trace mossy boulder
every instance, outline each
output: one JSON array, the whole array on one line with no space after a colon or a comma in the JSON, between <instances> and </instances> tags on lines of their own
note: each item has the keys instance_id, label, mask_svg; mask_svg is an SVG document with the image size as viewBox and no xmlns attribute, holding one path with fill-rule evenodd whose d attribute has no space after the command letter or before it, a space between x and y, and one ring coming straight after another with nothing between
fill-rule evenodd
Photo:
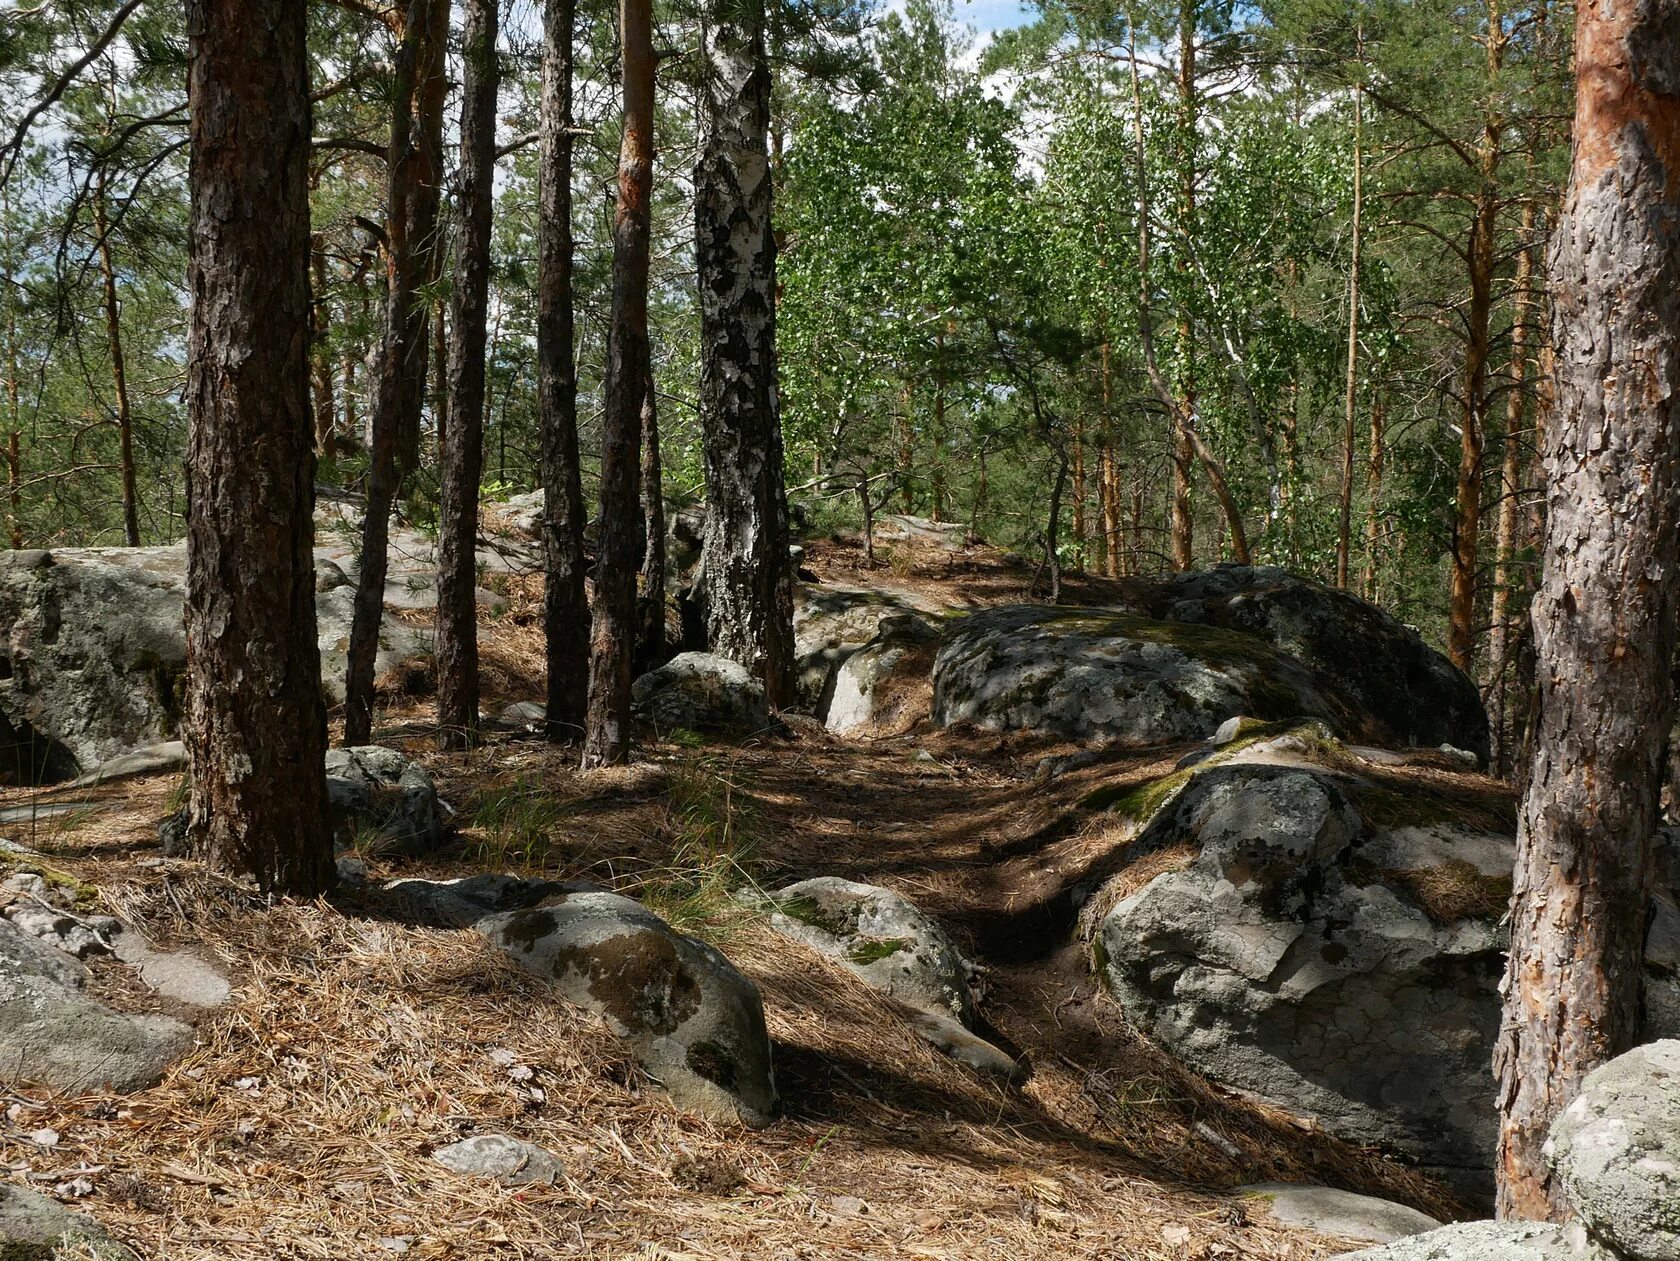
<instances>
[{"instance_id":1,"label":"mossy boulder","mask_svg":"<svg viewBox=\"0 0 1680 1261\"><path fill-rule=\"evenodd\" d=\"M602 890L559 893L536 906L485 917L475 927L524 969L552 984L559 995L602 1016L610 1030L631 1044L638 1059L680 1105L713 1119L762 1126L770 1122L777 1106L762 1000L757 987L711 945L680 933L634 900Z\"/></svg>"},{"instance_id":2,"label":"mossy boulder","mask_svg":"<svg viewBox=\"0 0 1680 1261\"><path fill-rule=\"evenodd\" d=\"M634 680L632 695L636 714L663 732L683 730L722 734L742 734L763 730L771 722L763 684L738 663L708 652L685 652Z\"/></svg>"},{"instance_id":3,"label":"mossy boulder","mask_svg":"<svg viewBox=\"0 0 1680 1261\"><path fill-rule=\"evenodd\" d=\"M1514 838L1480 826L1496 812L1461 808L1456 819L1444 799L1405 795L1368 779L1347 750L1285 736L1266 738L1174 773L1169 791L1150 795L1146 784L1115 803L1139 805L1128 866L1152 854L1171 854L1171 870L1145 865L1142 885L1123 868L1089 905L1086 924L1098 973L1133 1027L1207 1077L1314 1120L1342 1138L1379 1147L1428 1167L1474 1194L1488 1190L1496 1128L1491 1062L1508 939L1502 921L1511 886ZM1650 1036L1680 1032L1680 917L1667 890L1658 898L1646 966Z\"/></svg>"},{"instance_id":4,"label":"mossy boulder","mask_svg":"<svg viewBox=\"0 0 1680 1261\"><path fill-rule=\"evenodd\" d=\"M1365 731L1367 719L1357 706L1295 659L1248 634L1163 621L1120 610L1014 605L977 611L948 621L933 670L933 719L941 725L966 722L989 728L1038 730L1081 741L1138 743L1211 737L1230 717L1246 716L1264 720L1319 718L1346 734Z\"/></svg>"},{"instance_id":5,"label":"mossy boulder","mask_svg":"<svg viewBox=\"0 0 1680 1261\"><path fill-rule=\"evenodd\" d=\"M1154 618L1221 629L1254 637L1305 666L1372 717L1383 729L1386 743L1433 747L1446 744L1474 753L1485 764L1490 749L1487 717L1475 684L1415 631L1382 609L1347 592L1325 586L1278 567L1221 565L1165 578L1148 586L1132 607Z\"/></svg>"}]
</instances>

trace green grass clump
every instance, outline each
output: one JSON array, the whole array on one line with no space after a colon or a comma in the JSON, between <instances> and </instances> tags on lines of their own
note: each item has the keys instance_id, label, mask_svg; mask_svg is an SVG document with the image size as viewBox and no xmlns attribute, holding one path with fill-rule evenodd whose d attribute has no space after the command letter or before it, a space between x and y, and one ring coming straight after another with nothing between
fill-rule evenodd
<instances>
[{"instance_id":1,"label":"green grass clump","mask_svg":"<svg viewBox=\"0 0 1680 1261\"><path fill-rule=\"evenodd\" d=\"M557 837L570 813L574 801L521 776L510 783L482 788L464 811L475 838L476 858L485 865L519 870L528 874L545 874L554 866Z\"/></svg>"}]
</instances>

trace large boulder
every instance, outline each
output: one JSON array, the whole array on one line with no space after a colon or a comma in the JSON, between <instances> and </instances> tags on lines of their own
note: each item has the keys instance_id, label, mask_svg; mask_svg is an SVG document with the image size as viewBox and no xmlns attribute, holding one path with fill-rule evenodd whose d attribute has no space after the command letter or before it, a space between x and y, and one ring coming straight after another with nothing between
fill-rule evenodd
<instances>
[{"instance_id":1,"label":"large boulder","mask_svg":"<svg viewBox=\"0 0 1680 1261\"><path fill-rule=\"evenodd\" d=\"M564 998L601 1015L614 1033L630 1042L639 1060L680 1105L714 1119L764 1126L777 1109L769 1042L759 990L713 946L679 933L635 901L603 890L559 893L538 906L485 917L476 927L521 967L549 982Z\"/></svg>"},{"instance_id":2,"label":"large boulder","mask_svg":"<svg viewBox=\"0 0 1680 1261\"><path fill-rule=\"evenodd\" d=\"M722 656L703 652L685 652L636 679L631 690L636 714L665 732L680 728L698 732L754 732L769 726L770 718L763 685L740 664Z\"/></svg>"},{"instance_id":3,"label":"large boulder","mask_svg":"<svg viewBox=\"0 0 1680 1261\"><path fill-rule=\"evenodd\" d=\"M1571 1207L1595 1238L1622 1255L1644 1261L1680 1261L1680 1041L1668 1040L1640 1046L1595 1069L1585 1078L1578 1096L1552 1124L1545 1153Z\"/></svg>"},{"instance_id":4,"label":"large boulder","mask_svg":"<svg viewBox=\"0 0 1680 1261\"><path fill-rule=\"evenodd\" d=\"M192 1043L192 1031L185 1024L164 1016L130 1016L116 1011L85 994L87 969L66 954L20 929L8 919L0 919L0 1080L33 1084L73 1094L103 1088L124 1092L149 1088L159 1082L166 1067Z\"/></svg>"},{"instance_id":5,"label":"large boulder","mask_svg":"<svg viewBox=\"0 0 1680 1261\"><path fill-rule=\"evenodd\" d=\"M835 673L831 693L823 717L828 730L843 734L880 723L926 716L927 685L940 634L928 620L914 614L883 618L873 639L846 657Z\"/></svg>"},{"instance_id":6,"label":"large boulder","mask_svg":"<svg viewBox=\"0 0 1680 1261\"><path fill-rule=\"evenodd\" d=\"M881 591L799 583L795 590L793 617L796 689L801 705L820 718L827 716L839 669L851 655L876 638L887 618L923 618L932 611L905 597Z\"/></svg>"},{"instance_id":7,"label":"large boulder","mask_svg":"<svg viewBox=\"0 0 1680 1261\"><path fill-rule=\"evenodd\" d=\"M1387 738L1394 743L1435 747L1444 743L1473 752L1485 762L1490 748L1487 719L1475 684L1412 629L1378 607L1345 592L1322 585L1278 567L1221 565L1211 569L1176 575L1151 585L1134 607L1154 618L1209 626L1253 636L1303 664L1354 701L1386 729Z\"/></svg>"},{"instance_id":8,"label":"large boulder","mask_svg":"<svg viewBox=\"0 0 1680 1261\"><path fill-rule=\"evenodd\" d=\"M949 621L933 669L933 719L942 725L966 722L993 729L1034 729L1081 741L1148 742L1211 736L1228 719L1244 715L1261 719L1320 718L1347 732L1364 728L1359 710L1295 659L1244 633L1160 621L1117 610L1014 605L977 611Z\"/></svg>"},{"instance_id":9,"label":"large boulder","mask_svg":"<svg viewBox=\"0 0 1680 1261\"><path fill-rule=\"evenodd\" d=\"M1267 1183L1241 1187L1241 1194L1264 1205L1273 1220L1334 1238L1379 1244L1428 1232L1440 1226L1438 1220L1400 1203L1330 1187L1308 1184Z\"/></svg>"},{"instance_id":10,"label":"large boulder","mask_svg":"<svg viewBox=\"0 0 1680 1261\"><path fill-rule=\"evenodd\" d=\"M146 548L78 548L0 553L0 781L53 782L69 779L127 753L175 738L184 694L186 561L185 544ZM333 701L342 699L355 589L343 569L354 567L349 541L318 547L317 626L324 694ZM430 631L389 615L382 626L376 669L382 673L430 650ZM426 578L406 556L386 587L389 607L424 607L433 597ZM393 543L393 555L407 544Z\"/></svg>"},{"instance_id":11,"label":"large boulder","mask_svg":"<svg viewBox=\"0 0 1680 1261\"><path fill-rule=\"evenodd\" d=\"M1343 1138L1403 1155L1477 1194L1488 1189L1496 1131L1490 1066L1508 938L1501 922L1510 891L1515 843L1372 783L1324 746L1305 754L1276 739L1219 755L1115 802L1139 815L1132 851L1171 867L1135 888L1123 870L1091 906L1090 930L1101 975L1131 1025L1202 1074L1317 1122ZM1664 894L1646 966L1652 1027L1659 1034L1675 996L1674 905Z\"/></svg>"},{"instance_id":12,"label":"large boulder","mask_svg":"<svg viewBox=\"0 0 1680 1261\"><path fill-rule=\"evenodd\" d=\"M70 1210L51 1198L13 1185L0 1183L0 1260L9 1261L69 1261L73 1258L89 1261L137 1261L135 1252L111 1238L104 1228L88 1216Z\"/></svg>"}]
</instances>

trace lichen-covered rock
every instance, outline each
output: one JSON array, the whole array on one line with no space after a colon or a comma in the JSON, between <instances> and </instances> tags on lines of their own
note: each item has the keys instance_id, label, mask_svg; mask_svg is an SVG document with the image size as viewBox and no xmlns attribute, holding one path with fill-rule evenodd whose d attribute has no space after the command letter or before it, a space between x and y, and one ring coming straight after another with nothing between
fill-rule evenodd
<instances>
[{"instance_id":1,"label":"lichen-covered rock","mask_svg":"<svg viewBox=\"0 0 1680 1261\"><path fill-rule=\"evenodd\" d=\"M888 889L827 875L794 883L769 897L771 927L839 963L877 989L913 1009L941 1012L967 1025L973 1023L974 1003L970 986L973 966L962 956L945 930L904 896Z\"/></svg>"},{"instance_id":2,"label":"lichen-covered rock","mask_svg":"<svg viewBox=\"0 0 1680 1261\"><path fill-rule=\"evenodd\" d=\"M329 749L325 761L327 794L336 836L342 844L357 842L373 845L384 852L417 857L437 850L448 832L443 808L431 777L421 766L394 750L381 746L356 746Z\"/></svg>"},{"instance_id":3,"label":"lichen-covered rock","mask_svg":"<svg viewBox=\"0 0 1680 1261\"><path fill-rule=\"evenodd\" d=\"M534 880L499 873L480 873L475 875L446 880L407 878L390 881L383 888L395 902L418 922L456 928L471 927L489 915L528 908L562 894L600 890L596 887L577 883Z\"/></svg>"},{"instance_id":4,"label":"lichen-covered rock","mask_svg":"<svg viewBox=\"0 0 1680 1261\"><path fill-rule=\"evenodd\" d=\"M1487 1187L1496 1131L1490 1062L1500 1014L1499 986L1508 942L1500 921L1509 897L1514 841L1447 820L1393 818L1403 803L1346 770L1314 766L1270 739L1208 760L1116 803L1140 811L1132 852L1181 854L1178 866L1133 889L1123 873L1092 905L1093 944L1102 977L1133 1027L1206 1076L1309 1118L1342 1137L1399 1153L1474 1191ZM1673 987L1676 959L1662 932L1653 931L1647 985L1658 996ZM1660 898L1658 925L1672 925L1672 905ZM1651 1004L1652 1032L1662 1032L1663 1004Z\"/></svg>"},{"instance_id":5,"label":"lichen-covered rock","mask_svg":"<svg viewBox=\"0 0 1680 1261\"><path fill-rule=\"evenodd\" d=\"M882 619L874 639L849 655L838 667L824 717L827 730L842 734L875 724L906 717L904 709L910 695L922 683L924 704L921 716L925 716L925 681L929 678L939 633L929 621L916 615L896 615Z\"/></svg>"},{"instance_id":6,"label":"lichen-covered rock","mask_svg":"<svg viewBox=\"0 0 1680 1261\"><path fill-rule=\"evenodd\" d=\"M134 1251L112 1239L106 1230L90 1217L70 1210L51 1198L13 1185L0 1183L0 1260L9 1261L69 1261L73 1258L88 1261L137 1261Z\"/></svg>"},{"instance_id":7,"label":"lichen-covered rock","mask_svg":"<svg viewBox=\"0 0 1680 1261\"><path fill-rule=\"evenodd\" d=\"M1572 1209L1596 1239L1638 1261L1680 1261L1680 1041L1666 1040L1640 1046L1595 1069L1584 1079L1579 1095L1552 1124L1545 1153Z\"/></svg>"},{"instance_id":8,"label":"lichen-covered rock","mask_svg":"<svg viewBox=\"0 0 1680 1261\"><path fill-rule=\"evenodd\" d=\"M965 721L988 728L1040 730L1076 740L1138 742L1209 737L1229 718L1244 715L1266 720L1306 717L1324 719L1345 733L1363 728L1363 716L1303 665L1254 637L1231 631L1159 621L1117 610L1015 605L977 611L948 622L934 668L933 719L942 726Z\"/></svg>"},{"instance_id":9,"label":"lichen-covered rock","mask_svg":"<svg viewBox=\"0 0 1680 1261\"><path fill-rule=\"evenodd\" d=\"M1311 669L1381 723L1389 743L1434 747L1445 743L1473 753L1484 764L1489 754L1489 730L1477 686L1414 631L1377 606L1276 567L1221 565L1165 578L1151 585L1136 607L1152 617L1209 626L1253 636Z\"/></svg>"},{"instance_id":10,"label":"lichen-covered rock","mask_svg":"<svg viewBox=\"0 0 1680 1261\"><path fill-rule=\"evenodd\" d=\"M124 1092L149 1088L161 1079L164 1069L191 1044L191 1029L180 1022L163 1016L125 1016L84 993L87 972L74 958L23 932L8 920L0 918L0 1080L33 1084L72 1093L104 1088Z\"/></svg>"},{"instance_id":11,"label":"lichen-covered rock","mask_svg":"<svg viewBox=\"0 0 1680 1261\"><path fill-rule=\"evenodd\" d=\"M524 969L550 982L567 999L601 1015L614 1033L630 1042L639 1060L680 1105L717 1120L739 1120L750 1126L767 1125L777 1108L769 1042L758 988L711 945L679 933L638 903L610 892L589 891L559 894L536 907L485 917L476 927Z\"/></svg>"},{"instance_id":12,"label":"lichen-covered rock","mask_svg":"<svg viewBox=\"0 0 1680 1261\"><path fill-rule=\"evenodd\" d=\"M533 1144L503 1134L487 1134L472 1137L435 1150L431 1156L435 1162L457 1173L493 1178L505 1186L553 1185L564 1172L559 1159L546 1150Z\"/></svg>"},{"instance_id":13,"label":"lichen-covered rock","mask_svg":"<svg viewBox=\"0 0 1680 1261\"><path fill-rule=\"evenodd\" d=\"M1449 1225L1373 1248L1345 1254L1338 1261L1621 1261L1595 1243L1580 1228L1525 1221L1476 1221Z\"/></svg>"},{"instance_id":14,"label":"lichen-covered rock","mask_svg":"<svg viewBox=\"0 0 1680 1261\"><path fill-rule=\"evenodd\" d=\"M685 652L636 679L631 690L635 712L662 732L681 728L699 732L750 732L765 729L770 721L763 684L738 663L712 653Z\"/></svg>"}]
</instances>

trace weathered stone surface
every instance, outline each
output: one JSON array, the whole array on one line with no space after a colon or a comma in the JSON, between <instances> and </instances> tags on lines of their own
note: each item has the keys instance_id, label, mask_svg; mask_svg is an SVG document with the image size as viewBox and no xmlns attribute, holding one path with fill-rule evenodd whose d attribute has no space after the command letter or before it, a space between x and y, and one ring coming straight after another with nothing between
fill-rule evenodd
<instances>
[{"instance_id":1,"label":"weathered stone surface","mask_svg":"<svg viewBox=\"0 0 1680 1261\"><path fill-rule=\"evenodd\" d=\"M679 728L702 732L750 732L765 729L770 721L763 685L738 663L712 653L686 652L636 679L631 690L635 712L664 733Z\"/></svg>"},{"instance_id":2,"label":"weathered stone surface","mask_svg":"<svg viewBox=\"0 0 1680 1261\"><path fill-rule=\"evenodd\" d=\"M1362 715L1300 663L1251 636L1231 631L1163 622L1116 610L1014 605L978 611L948 622L934 668L933 720L943 725L967 721L991 729L1038 729L1078 740L1138 742L1211 737L1228 718L1245 715L1267 720L1307 717L1324 719L1344 732L1362 726Z\"/></svg>"},{"instance_id":3,"label":"weathered stone surface","mask_svg":"<svg viewBox=\"0 0 1680 1261\"><path fill-rule=\"evenodd\" d=\"M801 583L796 586L793 619L797 694L802 705L817 717L827 716L839 669L851 654L875 639L885 619L896 617L925 617L935 611L903 597L876 590L864 590Z\"/></svg>"},{"instance_id":4,"label":"weathered stone surface","mask_svg":"<svg viewBox=\"0 0 1680 1261\"><path fill-rule=\"evenodd\" d=\"M1114 803L1139 813L1134 852L1183 851L1182 866L1098 899L1094 946L1102 976L1132 1025L1202 1074L1319 1122L1334 1134L1407 1156L1473 1191L1488 1187L1496 1129L1490 1064L1507 939L1500 922L1509 894L1514 841L1422 813L1415 822L1392 817L1404 804L1353 774L1312 764L1280 737L1216 756ZM1660 896L1647 959L1650 1031L1664 1035L1676 1010L1677 930L1672 901ZM1361 802L1381 811L1382 826L1368 822Z\"/></svg>"},{"instance_id":5,"label":"weathered stone surface","mask_svg":"<svg viewBox=\"0 0 1680 1261\"><path fill-rule=\"evenodd\" d=\"M906 898L891 890L827 875L794 883L770 896L770 926L839 963L882 992L911 1008L942 1013L968 1025L975 1015L970 980L973 969L943 928Z\"/></svg>"},{"instance_id":6,"label":"weathered stone surface","mask_svg":"<svg viewBox=\"0 0 1680 1261\"><path fill-rule=\"evenodd\" d=\"M1450 1225L1374 1248L1343 1254L1340 1261L1619 1261L1616 1257L1591 1241L1580 1228L1521 1221L1477 1221Z\"/></svg>"},{"instance_id":7,"label":"weathered stone surface","mask_svg":"<svg viewBox=\"0 0 1680 1261\"><path fill-rule=\"evenodd\" d=\"M1274 1220L1334 1238L1381 1244L1434 1230L1441 1225L1436 1219L1400 1203L1329 1187L1304 1184L1270 1183L1241 1187L1238 1193L1263 1202Z\"/></svg>"},{"instance_id":8,"label":"weathered stone surface","mask_svg":"<svg viewBox=\"0 0 1680 1261\"><path fill-rule=\"evenodd\" d=\"M433 1160L454 1172L492 1178L506 1186L553 1185L563 1174L563 1166L559 1159L543 1148L502 1134L487 1134L473 1137L438 1149L431 1154Z\"/></svg>"},{"instance_id":9,"label":"weathered stone surface","mask_svg":"<svg viewBox=\"0 0 1680 1261\"><path fill-rule=\"evenodd\" d=\"M0 1257L7 1261L67 1261L74 1258L90 1261L137 1261L136 1253L111 1238L107 1231L90 1217L70 1210L51 1198L13 1185L0 1183Z\"/></svg>"},{"instance_id":10,"label":"weathered stone surface","mask_svg":"<svg viewBox=\"0 0 1680 1261\"><path fill-rule=\"evenodd\" d=\"M179 1022L162 1016L127 1016L99 1003L82 992L87 973L67 955L24 933L8 920L0 919L0 1080L30 1083L72 1093L105 1087L120 1092L149 1088L160 1080L165 1067L191 1044L191 1029Z\"/></svg>"},{"instance_id":11,"label":"weathered stone surface","mask_svg":"<svg viewBox=\"0 0 1680 1261\"><path fill-rule=\"evenodd\" d=\"M188 763L185 745L179 739L148 746L101 763L77 778L71 786L86 786L117 781L152 774L184 772Z\"/></svg>"},{"instance_id":12,"label":"weathered stone surface","mask_svg":"<svg viewBox=\"0 0 1680 1261\"><path fill-rule=\"evenodd\" d=\"M929 621L916 615L895 615L881 619L875 638L845 658L835 673L831 697L823 716L828 730L843 734L875 723L906 717L901 711L902 694L929 678L939 632Z\"/></svg>"},{"instance_id":13,"label":"weathered stone surface","mask_svg":"<svg viewBox=\"0 0 1680 1261\"><path fill-rule=\"evenodd\" d=\"M389 881L383 889L417 921L447 927L471 927L489 915L532 907L546 899L569 893L599 890L594 886L542 880L531 880L504 874L482 873L476 875L446 880L408 878Z\"/></svg>"},{"instance_id":14,"label":"weathered stone surface","mask_svg":"<svg viewBox=\"0 0 1680 1261\"><path fill-rule=\"evenodd\" d=\"M1544 1150L1572 1208L1595 1238L1624 1255L1643 1261L1680 1261L1680 1041L1670 1040L1645 1044L1602 1065L1587 1076L1575 1101L1554 1121Z\"/></svg>"},{"instance_id":15,"label":"weathered stone surface","mask_svg":"<svg viewBox=\"0 0 1680 1261\"><path fill-rule=\"evenodd\" d=\"M1278 567L1220 566L1173 576L1152 584L1134 607L1154 618L1206 625L1253 636L1304 665L1355 702L1384 726L1388 742L1434 747L1445 743L1472 752L1485 764L1490 749L1486 715L1474 683L1407 626L1383 610L1352 595L1305 579Z\"/></svg>"},{"instance_id":16,"label":"weathered stone surface","mask_svg":"<svg viewBox=\"0 0 1680 1261\"><path fill-rule=\"evenodd\" d=\"M739 1120L750 1126L767 1125L777 1108L769 1042L759 990L713 946L679 933L632 899L601 891L562 893L533 908L485 917L476 927L520 966L551 983L567 999L601 1015L614 1033L630 1042L639 1060L681 1106L718 1120Z\"/></svg>"},{"instance_id":17,"label":"weathered stone surface","mask_svg":"<svg viewBox=\"0 0 1680 1261\"><path fill-rule=\"evenodd\" d=\"M371 837L382 851L418 857L438 849L448 832L444 811L429 773L399 752L379 745L329 749L325 762L329 808L333 815L335 834L342 843Z\"/></svg>"}]
</instances>

